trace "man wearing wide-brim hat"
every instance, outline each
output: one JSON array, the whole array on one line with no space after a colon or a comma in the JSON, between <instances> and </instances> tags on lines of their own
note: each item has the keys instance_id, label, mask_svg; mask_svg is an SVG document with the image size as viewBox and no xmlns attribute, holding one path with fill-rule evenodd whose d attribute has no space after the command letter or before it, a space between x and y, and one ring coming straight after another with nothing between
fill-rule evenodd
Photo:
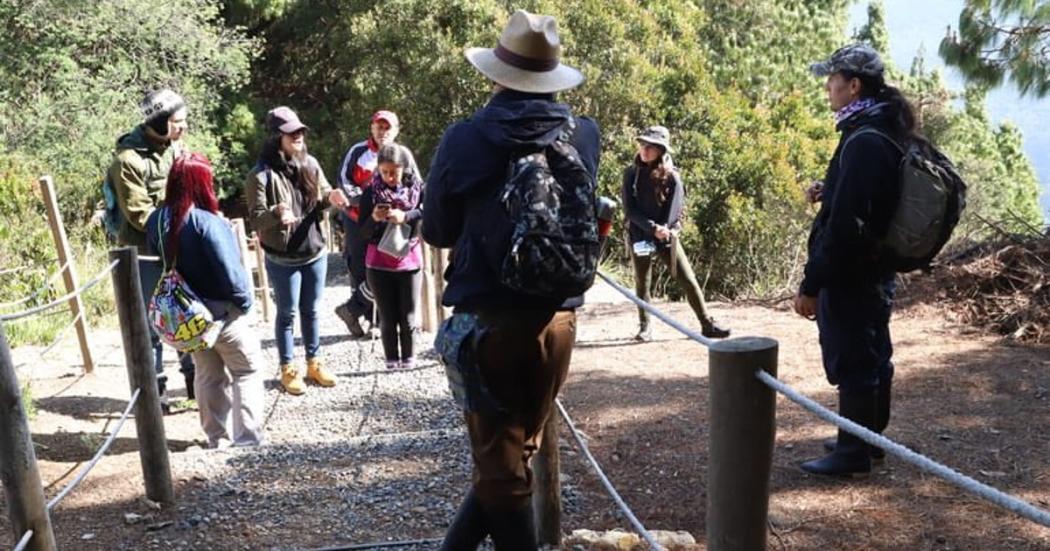
<instances>
[{"instance_id":1,"label":"man wearing wide-brim hat","mask_svg":"<svg viewBox=\"0 0 1050 551\"><path fill-rule=\"evenodd\" d=\"M572 141L587 172L596 177L601 138L595 121L573 116L569 106L555 102L554 93L581 85L584 75L560 62L561 46L555 19L518 10L510 18L495 48L468 48L465 55L471 64L495 85L489 102L467 119L451 125L444 134L429 173L424 203L423 238L434 246L454 248L454 262L448 273L443 303L454 308L454 321L435 344L462 343L459 368L477 370L483 391L464 384L468 391L484 392L479 401L489 406L477 407L468 399L463 402L474 464L473 484L447 533L442 549L474 549L486 535L491 535L498 549L537 549L530 502L532 474L528 461L539 445L542 428L567 372L575 336L575 308L582 304L582 296L563 301L518 293L501 283L496 270L510 248L508 215L499 201L511 161L552 144L561 132L571 129Z\"/></svg>"}]
</instances>

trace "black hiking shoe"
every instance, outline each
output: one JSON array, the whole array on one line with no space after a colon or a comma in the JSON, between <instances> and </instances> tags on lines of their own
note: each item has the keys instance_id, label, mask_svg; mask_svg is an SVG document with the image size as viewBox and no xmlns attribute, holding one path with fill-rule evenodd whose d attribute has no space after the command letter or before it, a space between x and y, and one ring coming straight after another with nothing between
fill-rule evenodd
<instances>
[{"instance_id":1,"label":"black hiking shoe","mask_svg":"<svg viewBox=\"0 0 1050 551\"><path fill-rule=\"evenodd\" d=\"M730 330L719 326L714 319L709 318L709 319L701 323L701 333L704 337L711 338L726 338L730 336L731 332Z\"/></svg>"},{"instance_id":2,"label":"black hiking shoe","mask_svg":"<svg viewBox=\"0 0 1050 551\"><path fill-rule=\"evenodd\" d=\"M357 316L350 312L349 306L345 303L338 306L335 310L336 315L343 321L351 335L355 338L362 338L366 336L366 333L360 324Z\"/></svg>"}]
</instances>

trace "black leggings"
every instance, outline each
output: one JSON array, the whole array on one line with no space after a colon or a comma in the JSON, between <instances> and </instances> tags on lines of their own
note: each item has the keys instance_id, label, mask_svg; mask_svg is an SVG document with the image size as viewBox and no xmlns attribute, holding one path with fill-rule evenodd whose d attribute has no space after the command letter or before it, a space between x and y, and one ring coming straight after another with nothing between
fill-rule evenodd
<instances>
[{"instance_id":1,"label":"black leggings","mask_svg":"<svg viewBox=\"0 0 1050 551\"><path fill-rule=\"evenodd\" d=\"M379 312L382 340L386 361L406 360L413 357L413 339L412 328L414 324L416 303L421 293L422 274L420 270L401 272L387 271L367 268L367 281L373 293ZM400 342L400 355L397 351Z\"/></svg>"}]
</instances>

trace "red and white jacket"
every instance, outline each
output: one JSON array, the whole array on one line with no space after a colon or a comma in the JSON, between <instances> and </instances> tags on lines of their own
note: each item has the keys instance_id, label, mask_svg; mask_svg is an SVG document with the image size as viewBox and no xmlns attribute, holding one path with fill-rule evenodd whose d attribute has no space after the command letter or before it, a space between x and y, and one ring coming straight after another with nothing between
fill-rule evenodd
<instances>
[{"instance_id":1,"label":"red and white jacket","mask_svg":"<svg viewBox=\"0 0 1050 551\"><path fill-rule=\"evenodd\" d=\"M371 137L366 140L358 143L350 147L345 156L338 174L339 184L349 200L349 206L346 211L347 215L356 223L359 217L359 201L364 188L372 182L372 175L376 167L378 146Z\"/></svg>"}]
</instances>

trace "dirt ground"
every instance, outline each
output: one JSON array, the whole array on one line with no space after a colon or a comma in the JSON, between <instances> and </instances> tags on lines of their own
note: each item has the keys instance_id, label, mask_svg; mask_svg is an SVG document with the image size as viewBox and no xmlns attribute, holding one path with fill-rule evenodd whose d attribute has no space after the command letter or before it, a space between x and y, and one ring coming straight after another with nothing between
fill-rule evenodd
<instances>
[{"instance_id":1,"label":"dirt ground","mask_svg":"<svg viewBox=\"0 0 1050 551\"><path fill-rule=\"evenodd\" d=\"M636 328L636 312L630 304L593 302L579 313L578 344L562 401L622 496L649 529L686 530L703 543L706 485L707 354L704 348L657 322L653 342L639 345L630 340ZM957 324L935 307L917 305L896 313L892 325L897 370L892 418L887 436L975 478L1050 510L1050 347L1014 344ZM854 549L963 550L1050 549L1050 531L984 502L892 457L866 480L846 482L820 479L801 472L796 464L821 453L820 442L835 430L782 397L777 398L777 429L770 497L770 549ZM46 496L53 496L91 456L125 406L128 393L117 332L93 330L92 341L99 366L95 375L80 376L74 341L40 360L38 350L25 348L14 351L20 377L30 377L38 412L31 425ZM149 523L125 524L124 513L146 514L133 424L128 422L110 453L52 515L55 530L62 548L99 549L128 548L129 534L141 534ZM738 335L765 335L779 340L779 378L823 404L834 408L835 394L823 377L815 325L788 312L786 303L775 305L713 303L714 314ZM629 528L562 428L562 467L567 499L563 530ZM201 436L195 411L187 411L166 417L169 445L174 453L192 453ZM179 507L192 509L208 483L175 472ZM205 549L255 549L247 529L242 540L228 532L224 543L202 546L187 542L179 547ZM322 546L330 539L309 531L295 540L266 548L299 549ZM663 304L674 317L698 328L685 304ZM0 548L14 543L5 508L0 514ZM439 539L444 526L416 526L405 532ZM182 381L171 367L177 394Z\"/></svg>"}]
</instances>

